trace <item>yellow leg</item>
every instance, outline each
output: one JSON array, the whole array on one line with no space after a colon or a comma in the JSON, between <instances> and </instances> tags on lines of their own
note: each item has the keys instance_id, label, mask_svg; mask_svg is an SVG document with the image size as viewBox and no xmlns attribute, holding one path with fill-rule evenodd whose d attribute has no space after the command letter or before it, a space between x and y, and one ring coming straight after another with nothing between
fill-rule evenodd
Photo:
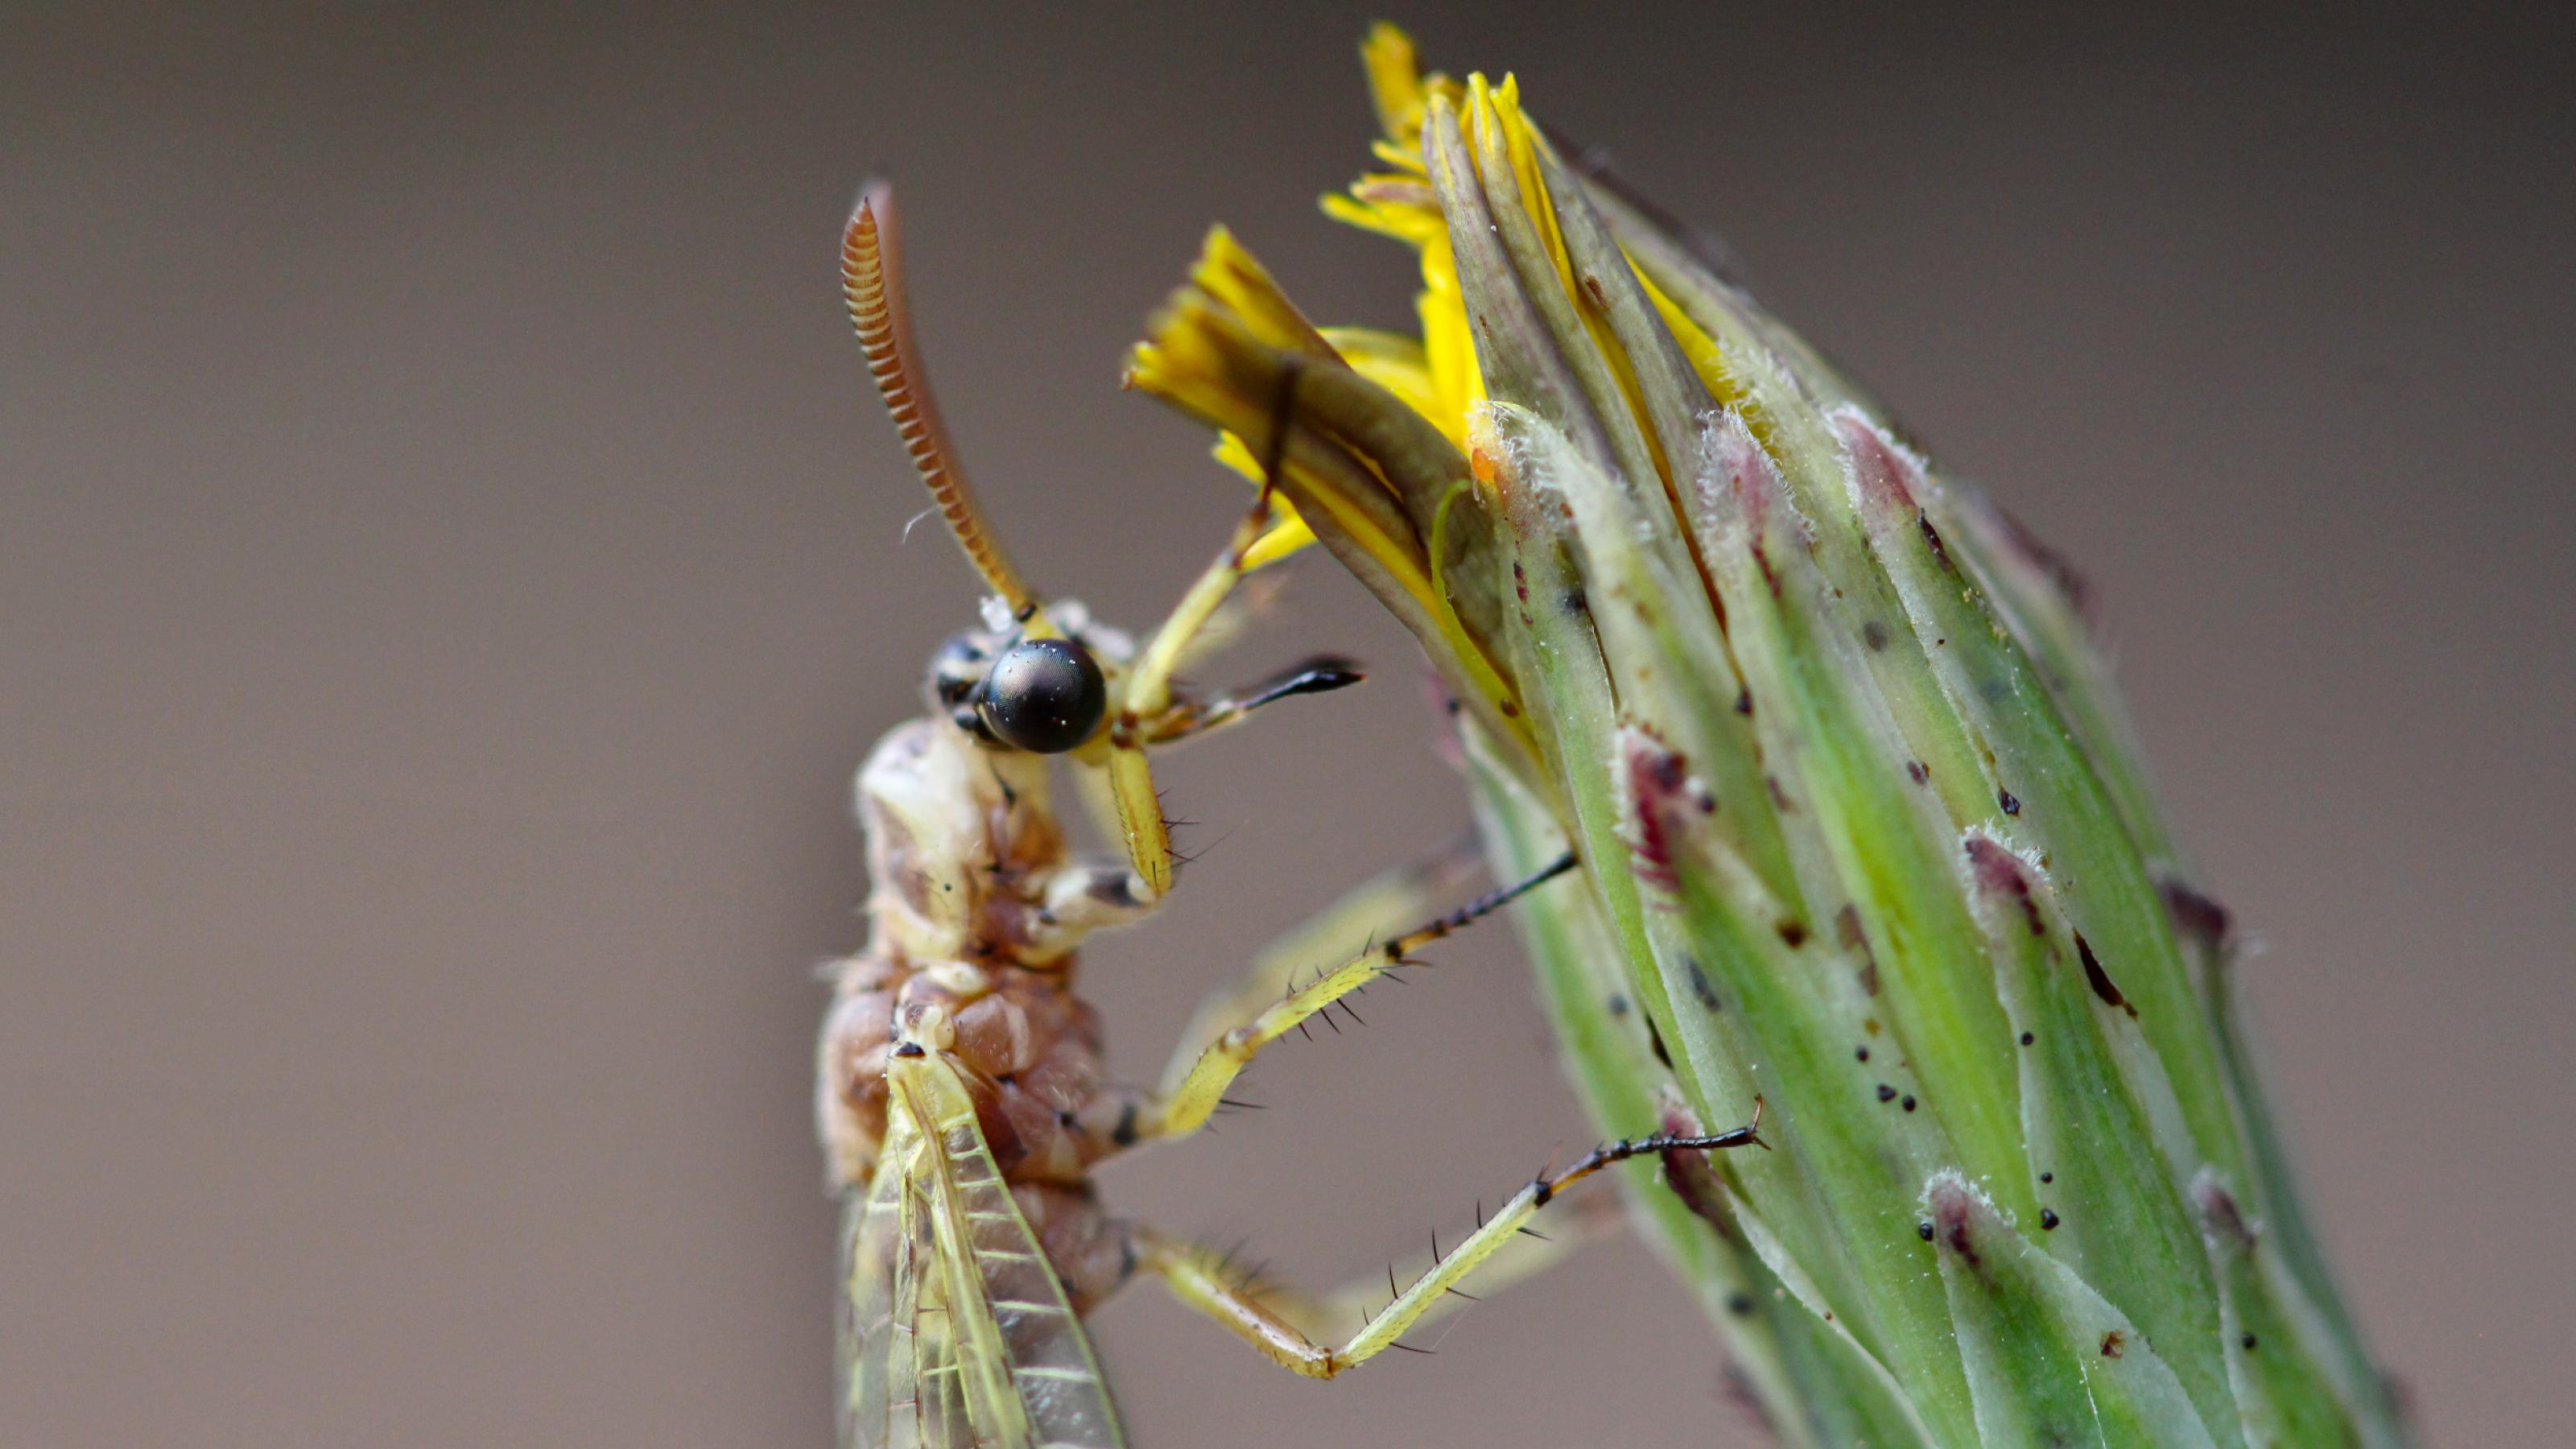
<instances>
[{"instance_id":1,"label":"yellow leg","mask_svg":"<svg viewBox=\"0 0 2576 1449\"><path fill-rule=\"evenodd\" d=\"M1358 683L1364 677L1351 662L1334 655L1315 655L1249 688L1205 699L1175 699L1159 717L1140 726L1142 744L1159 745L1192 739L1237 723L1258 708L1295 695L1325 692Z\"/></svg>"},{"instance_id":2,"label":"yellow leg","mask_svg":"<svg viewBox=\"0 0 2576 1449\"><path fill-rule=\"evenodd\" d=\"M1364 1275L1325 1295L1310 1295L1271 1281L1264 1270L1239 1263L1239 1251L1224 1252L1139 1230L1133 1233L1138 1265L1169 1264L1156 1272L1171 1285L1186 1279L1193 1292L1231 1287L1232 1297L1254 1299L1273 1317L1313 1341L1331 1338L1339 1326L1368 1321L1382 1304L1401 1294L1392 1262L1382 1276ZM1452 1287L1413 1326L1416 1330L1437 1321L1457 1305L1474 1303L1554 1268L1583 1246L1618 1232L1626 1219L1615 1197L1592 1195L1573 1204L1571 1222L1555 1217L1548 1234L1515 1234L1478 1268L1476 1295ZM1430 1243L1432 1263L1444 1262L1448 1255L1435 1231Z\"/></svg>"},{"instance_id":3,"label":"yellow leg","mask_svg":"<svg viewBox=\"0 0 2576 1449\"><path fill-rule=\"evenodd\" d=\"M1437 910L1439 902L1460 896L1481 869L1481 857L1473 835L1463 834L1431 854L1382 873L1351 890L1316 915L1263 948L1240 980L1207 995L1180 1036L1159 1083L1165 1097L1176 1091L1204 1049L1214 1039L1287 995L1299 979L1348 958L1356 948L1381 941Z\"/></svg>"},{"instance_id":4,"label":"yellow leg","mask_svg":"<svg viewBox=\"0 0 2576 1449\"><path fill-rule=\"evenodd\" d=\"M1107 771L1124 841L1132 863L1152 897L1169 890L1173 868L1169 835L1143 751L1172 707L1171 679L1190 643L1205 629L1233 590L1268 552L1260 547L1281 521L1274 484L1293 415L1296 368L1285 372L1273 410L1260 491L1225 547L1191 587L1126 672L1107 736Z\"/></svg>"},{"instance_id":5,"label":"yellow leg","mask_svg":"<svg viewBox=\"0 0 2576 1449\"><path fill-rule=\"evenodd\" d=\"M1448 915L1364 951L1285 995L1210 1041L1184 1072L1179 1070L1161 1101L1148 1109L1134 1126L1134 1137L1175 1138L1200 1129L1221 1104L1226 1090L1261 1048L1292 1031L1307 1031L1306 1022L1338 1004L1347 1012L1346 996L1410 963L1411 953L1510 903L1520 895L1571 869L1576 859L1570 852L1528 879L1492 893Z\"/></svg>"},{"instance_id":6,"label":"yellow leg","mask_svg":"<svg viewBox=\"0 0 2576 1449\"><path fill-rule=\"evenodd\" d=\"M1318 1339L1315 1311L1259 1295L1234 1278L1220 1259L1190 1245L1143 1235L1138 1266L1159 1276L1177 1299L1220 1323L1276 1363L1306 1377L1331 1378L1390 1348L1421 1351L1399 1341L1403 1334L1464 1296L1457 1285L1482 1265L1516 1278L1537 1270L1525 1256L1517 1266L1506 1253L1535 1217L1568 1187L1614 1163L1638 1156L1764 1145L1757 1134L1762 1105L1757 1098L1752 1123L1713 1135L1662 1134L1602 1145L1564 1170L1539 1175L1444 1256L1435 1241L1433 1264L1407 1284L1397 1284L1390 1269L1387 1306L1367 1314L1359 1333L1335 1348Z\"/></svg>"}]
</instances>

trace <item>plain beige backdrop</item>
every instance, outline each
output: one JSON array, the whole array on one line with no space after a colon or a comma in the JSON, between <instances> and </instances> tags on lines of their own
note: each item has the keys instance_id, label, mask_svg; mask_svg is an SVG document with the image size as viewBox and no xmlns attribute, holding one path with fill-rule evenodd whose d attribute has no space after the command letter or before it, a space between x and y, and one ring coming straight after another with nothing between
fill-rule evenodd
<instances>
[{"instance_id":1,"label":"plain beige backdrop","mask_svg":"<svg viewBox=\"0 0 2576 1449\"><path fill-rule=\"evenodd\" d=\"M1401 323L1407 262L1311 206L1361 163L1370 125L1353 53L1365 8L912 6L473 9L9 7L0 34L0 1431L9 1445L818 1445L827 1438L829 1216L806 1115L817 962L859 940L849 769L915 701L921 661L973 608L969 573L932 528L864 378L834 291L835 228L863 172L902 178L925 345L1000 525L1044 584L1141 624L1177 591L1237 504L1191 428L1113 387L1118 354L1214 219L1227 219L1321 315ZM1759 291L2091 572L2159 775L2209 880L2269 948L2250 968L2287 1119L2359 1309L2441 1445L2557 1445L2576 1421L2570 691L2572 137L2562 37L2485 26L2454 5L2402 20L2247 10L2076 22L2045 9L1495 6L1404 6L1435 62L1520 70L1536 109L1735 245ZM1115 1203L1183 1230L1238 1237L1310 1281L1376 1270L1582 1139L1506 931L1449 945L1425 985L1372 998L1371 1029L1266 1060L1253 1089L1272 1109L1107 1174ZM1635 1246L1620 1243L1465 1315L1439 1345L1328 1388L1293 1381L1144 1292L1096 1319L1138 1445L1738 1443L1695 1312ZM1313 567L1233 665L1246 675L1314 647L1375 660L1377 679L1181 757L1166 782L1203 855L1168 916L1089 955L1121 1070L1146 1077L1196 997L1270 930L1460 823L1405 643L1329 568Z\"/></svg>"}]
</instances>

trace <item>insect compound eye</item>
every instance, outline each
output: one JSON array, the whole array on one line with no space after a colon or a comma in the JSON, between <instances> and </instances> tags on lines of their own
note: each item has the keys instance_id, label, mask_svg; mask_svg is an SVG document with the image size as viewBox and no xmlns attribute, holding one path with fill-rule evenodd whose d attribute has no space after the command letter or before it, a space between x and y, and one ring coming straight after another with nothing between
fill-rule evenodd
<instances>
[{"instance_id":1,"label":"insect compound eye","mask_svg":"<svg viewBox=\"0 0 2576 1449\"><path fill-rule=\"evenodd\" d=\"M989 648L971 631L948 639L933 658L930 671L930 688L939 703L952 709L968 702L982 684L990 661Z\"/></svg>"},{"instance_id":2,"label":"insect compound eye","mask_svg":"<svg viewBox=\"0 0 2576 1449\"><path fill-rule=\"evenodd\" d=\"M1004 650L989 671L976 709L991 734L1007 745L1034 753L1061 753L1078 747L1098 729L1107 707L1106 679L1087 649L1064 638L1025 639Z\"/></svg>"}]
</instances>

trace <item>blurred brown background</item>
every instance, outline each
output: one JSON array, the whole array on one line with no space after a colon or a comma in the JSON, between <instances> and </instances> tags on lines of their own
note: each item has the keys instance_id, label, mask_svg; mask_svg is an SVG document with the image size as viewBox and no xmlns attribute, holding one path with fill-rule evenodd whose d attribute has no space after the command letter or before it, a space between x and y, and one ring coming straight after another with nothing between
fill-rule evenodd
<instances>
[{"instance_id":1,"label":"blurred brown background","mask_svg":"<svg viewBox=\"0 0 2576 1449\"><path fill-rule=\"evenodd\" d=\"M197 17L10 6L0 44L0 1439L43 1445L821 1444L827 1436L829 1218L806 1108L818 961L860 939L848 777L975 590L920 508L834 295L835 227L867 169L904 181L920 321L949 409L1004 531L1042 581L1141 624L1174 595L1237 505L1189 426L1112 388L1119 353L1214 218L1230 221L1321 316L1403 322L1407 260L1314 214L1370 135L1353 49L1368 10L1159 6L1017 12L948 6L356 12L235 7ZM2570 819L2572 174L2564 47L2448 8L2314 29L2257 7L2151 20L1726 5L1633 15L1421 1L1401 8L1437 64L1520 68L1541 113L1734 242L1762 294L1900 406L1914 428L2090 568L2160 775L2211 882L2270 947L2250 969L2286 1112L2361 1313L2443 1445L2562 1444L2575 1409ZM1586 1132L1559 1085L1506 930L1448 947L1432 983L1378 1002L1369 1032L1286 1051L1256 1074L1266 1112L1108 1174L1122 1208L1254 1247L1318 1285L1410 1253ZM1146 1292L1096 1320L1138 1445L1707 1443L1719 1369L1695 1312L1636 1247L1622 1243L1467 1314L1441 1346L1326 1388L1293 1381ZM1377 682L1185 755L1167 780L1205 855L1167 917L1089 956L1124 1072L1147 1077L1199 991L1337 887L1445 836L1463 811L1432 749L1408 649L1341 576L1315 566L1235 668L1334 646L1378 661Z\"/></svg>"}]
</instances>

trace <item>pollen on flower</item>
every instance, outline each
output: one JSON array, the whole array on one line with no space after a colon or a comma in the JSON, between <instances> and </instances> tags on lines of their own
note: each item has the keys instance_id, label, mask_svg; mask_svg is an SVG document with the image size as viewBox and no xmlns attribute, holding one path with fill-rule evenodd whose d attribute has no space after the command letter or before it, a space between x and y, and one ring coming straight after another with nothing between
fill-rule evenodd
<instances>
[{"instance_id":1,"label":"pollen on flower","mask_svg":"<svg viewBox=\"0 0 2576 1449\"><path fill-rule=\"evenodd\" d=\"M1484 405L1467 410L1464 429L1470 466L1475 480L1490 492L1502 492L1511 475L1511 451L1495 427L1492 410Z\"/></svg>"}]
</instances>

